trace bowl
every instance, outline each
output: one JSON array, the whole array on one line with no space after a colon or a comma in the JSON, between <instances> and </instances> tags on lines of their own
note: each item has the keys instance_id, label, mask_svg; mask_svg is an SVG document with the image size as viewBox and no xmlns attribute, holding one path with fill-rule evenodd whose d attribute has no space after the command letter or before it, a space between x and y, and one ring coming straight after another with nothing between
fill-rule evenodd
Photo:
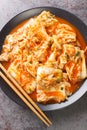
<instances>
[{"instance_id":1,"label":"bowl","mask_svg":"<svg viewBox=\"0 0 87 130\"><path fill-rule=\"evenodd\" d=\"M18 25L20 23L25 20L37 15L43 11L43 10L47 10L54 14L54 15L64 19L68 21L78 29L82 35L85 41L87 41L87 27L81 20L71 13L62 9L51 7L39 7L31 9L30 9L23 12L22 12L14 17L4 26L0 32L0 51L2 50L2 46L6 37L6 35L8 35L12 29ZM40 108L44 111L48 111L61 109L66 107L72 104L82 97L87 91L87 80L84 80L83 84L80 87L76 92L69 97L67 98L69 99L65 101L60 103L53 104L49 104L45 105L43 104L37 103ZM4 93L15 102L20 105L24 107L27 107L23 102L13 91L3 80L4 79L0 79L0 86Z\"/></svg>"}]
</instances>

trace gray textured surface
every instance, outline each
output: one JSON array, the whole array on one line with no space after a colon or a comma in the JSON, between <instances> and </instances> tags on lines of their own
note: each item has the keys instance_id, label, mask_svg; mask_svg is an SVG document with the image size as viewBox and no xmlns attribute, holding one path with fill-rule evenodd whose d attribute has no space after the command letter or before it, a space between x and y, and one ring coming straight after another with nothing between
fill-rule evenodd
<instances>
[{"instance_id":1,"label":"gray textured surface","mask_svg":"<svg viewBox=\"0 0 87 130\"><path fill-rule=\"evenodd\" d=\"M32 113L29 109L27 110L21 107L15 103L4 94L0 88L0 130L55 130L87 130L87 93L78 101L72 105L62 110L59 110L50 112L46 112L46 113L53 123L53 125L48 128ZM61 8L67 10L71 12L77 16L87 25L87 0L24 0L2 0L4 1L0 1L0 29L5 25L7 21L20 12L33 7L42 6L52 6Z\"/></svg>"}]
</instances>

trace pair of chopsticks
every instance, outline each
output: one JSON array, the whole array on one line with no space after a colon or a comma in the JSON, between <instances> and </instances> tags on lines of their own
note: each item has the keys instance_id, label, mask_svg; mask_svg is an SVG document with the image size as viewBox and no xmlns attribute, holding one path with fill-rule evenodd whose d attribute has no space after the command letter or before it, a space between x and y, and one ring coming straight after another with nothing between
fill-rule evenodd
<instances>
[{"instance_id":1,"label":"pair of chopsticks","mask_svg":"<svg viewBox=\"0 0 87 130\"><path fill-rule=\"evenodd\" d=\"M16 81L7 71L1 63L0 62L0 67L1 71L0 69L0 75L4 80L13 90L22 100L35 114L39 117L42 121L43 122L48 126L50 126L52 123L48 118L41 110L29 96L22 88Z\"/></svg>"}]
</instances>

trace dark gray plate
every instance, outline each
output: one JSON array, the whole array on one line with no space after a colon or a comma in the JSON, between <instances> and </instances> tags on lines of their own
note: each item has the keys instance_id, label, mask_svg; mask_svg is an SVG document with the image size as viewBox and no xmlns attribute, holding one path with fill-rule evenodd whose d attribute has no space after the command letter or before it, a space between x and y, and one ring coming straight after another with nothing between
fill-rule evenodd
<instances>
[{"instance_id":1,"label":"dark gray plate","mask_svg":"<svg viewBox=\"0 0 87 130\"><path fill-rule=\"evenodd\" d=\"M2 46L5 38L13 28L23 21L29 18L37 15L43 11L44 10L48 10L52 12L53 14L62 18L69 21L69 22L75 26L76 26L83 36L86 42L87 40L87 26L79 19L74 15L64 10L52 7L39 7L31 9L30 9L23 12L17 15L8 22L2 29L0 33L0 51L2 50ZM58 103L54 104L44 105L38 103L39 106L42 110L47 111L61 109L68 106L73 103L77 101L81 96L82 98L82 94L83 96L86 91L87 93L87 80L85 80L83 84L73 95L68 98L68 100L59 104ZM22 101L10 88L3 80L3 79L0 78L0 86L1 88L7 96L17 103L24 107L26 107L26 106Z\"/></svg>"}]
</instances>

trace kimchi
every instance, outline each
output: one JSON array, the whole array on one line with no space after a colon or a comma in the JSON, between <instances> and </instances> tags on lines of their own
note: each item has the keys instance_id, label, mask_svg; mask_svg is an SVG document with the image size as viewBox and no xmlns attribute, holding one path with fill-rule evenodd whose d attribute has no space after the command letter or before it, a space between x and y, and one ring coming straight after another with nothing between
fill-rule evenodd
<instances>
[{"instance_id":1,"label":"kimchi","mask_svg":"<svg viewBox=\"0 0 87 130\"><path fill-rule=\"evenodd\" d=\"M64 101L77 90L82 82L87 76L86 59L86 47L85 45L84 50L81 46L80 40L78 39L76 30L73 27L66 23L60 22L60 20L54 15L48 11L44 11L39 14L39 15L29 19L22 26L12 33L6 36L6 38L3 46L3 50L0 56L0 61L5 64L9 63L7 70L10 74L20 85L31 97L35 94L36 101L38 102L47 103L51 101L57 102L59 103L63 101Z\"/></svg>"}]
</instances>

